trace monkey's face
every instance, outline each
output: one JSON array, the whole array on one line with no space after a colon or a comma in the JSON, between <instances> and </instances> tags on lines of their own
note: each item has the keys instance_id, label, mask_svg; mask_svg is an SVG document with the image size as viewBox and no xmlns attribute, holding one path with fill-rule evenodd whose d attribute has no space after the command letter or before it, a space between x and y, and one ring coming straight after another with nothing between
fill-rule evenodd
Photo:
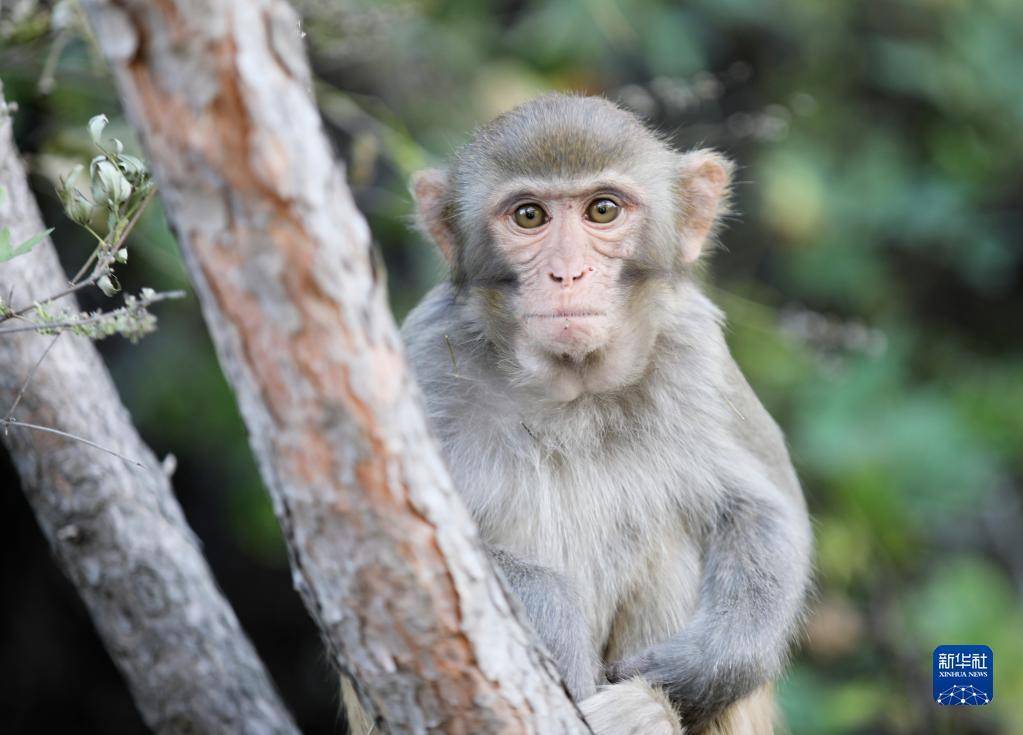
<instances>
[{"instance_id":1,"label":"monkey's face","mask_svg":"<svg viewBox=\"0 0 1023 735\"><path fill-rule=\"evenodd\" d=\"M522 368L529 382L547 383L559 399L569 400L583 392L608 392L639 378L646 369L662 317L670 308L672 284L687 276L722 209L732 166L713 151L675 152L632 114L602 99L551 95L520 106L485 126L457 155L450 169L421 171L411 179L420 222L450 263L454 285L470 307L467 312L512 367Z\"/></svg>"},{"instance_id":2,"label":"monkey's face","mask_svg":"<svg viewBox=\"0 0 1023 735\"><path fill-rule=\"evenodd\" d=\"M624 266L637 250L637 236L643 218L641 190L624 176L618 174L565 182L537 184L526 181L511 182L503 187L490 211L489 228L496 253L509 269L517 287L508 297L510 310L519 328L519 339L529 344L524 346L560 361L581 363L606 347L625 322L625 290L622 285Z\"/></svg>"}]
</instances>

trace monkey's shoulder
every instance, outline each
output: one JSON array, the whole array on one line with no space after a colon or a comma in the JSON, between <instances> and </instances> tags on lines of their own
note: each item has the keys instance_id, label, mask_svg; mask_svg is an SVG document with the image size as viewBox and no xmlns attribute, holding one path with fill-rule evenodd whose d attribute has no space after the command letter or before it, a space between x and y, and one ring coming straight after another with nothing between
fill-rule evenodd
<instances>
[{"instance_id":1,"label":"monkey's shoulder","mask_svg":"<svg viewBox=\"0 0 1023 735\"><path fill-rule=\"evenodd\" d=\"M431 289L409 313L402 324L401 333L413 371L428 398L432 390L448 383L457 383L464 377L459 371L470 366L474 351L482 346L478 336L470 333L460 313L463 307L457 301L454 289L450 282L445 281Z\"/></svg>"}]
</instances>

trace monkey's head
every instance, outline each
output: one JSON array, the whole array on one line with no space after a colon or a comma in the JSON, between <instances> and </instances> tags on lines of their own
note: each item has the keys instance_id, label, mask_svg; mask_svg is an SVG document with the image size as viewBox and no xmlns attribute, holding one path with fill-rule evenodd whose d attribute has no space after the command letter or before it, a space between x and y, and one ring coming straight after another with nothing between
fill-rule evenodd
<instances>
[{"instance_id":1,"label":"monkey's head","mask_svg":"<svg viewBox=\"0 0 1023 735\"><path fill-rule=\"evenodd\" d=\"M718 153L702 150L679 154L631 113L601 98L549 95L521 105L484 126L457 154L448 170L430 169L413 175L412 187L422 228L431 236L450 265L453 283L476 315L488 339L514 355L517 368L553 387L554 397L569 401L583 392L602 392L628 385L642 376L677 282L687 277L725 207L732 165Z\"/></svg>"}]
</instances>

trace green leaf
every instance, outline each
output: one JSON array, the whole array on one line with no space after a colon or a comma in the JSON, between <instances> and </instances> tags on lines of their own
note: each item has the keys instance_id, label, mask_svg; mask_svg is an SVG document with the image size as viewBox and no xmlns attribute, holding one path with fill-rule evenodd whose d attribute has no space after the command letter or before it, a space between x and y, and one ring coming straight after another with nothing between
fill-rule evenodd
<instances>
[{"instance_id":1,"label":"green leaf","mask_svg":"<svg viewBox=\"0 0 1023 735\"><path fill-rule=\"evenodd\" d=\"M54 228L50 228L31 237L16 246L12 247L10 240L10 232L8 228L3 228L0 232L0 262L5 262L29 252L40 242L52 232Z\"/></svg>"},{"instance_id":2,"label":"green leaf","mask_svg":"<svg viewBox=\"0 0 1023 735\"><path fill-rule=\"evenodd\" d=\"M97 146L101 144L102 133L110 121L104 113L91 118L88 124L89 135Z\"/></svg>"}]
</instances>

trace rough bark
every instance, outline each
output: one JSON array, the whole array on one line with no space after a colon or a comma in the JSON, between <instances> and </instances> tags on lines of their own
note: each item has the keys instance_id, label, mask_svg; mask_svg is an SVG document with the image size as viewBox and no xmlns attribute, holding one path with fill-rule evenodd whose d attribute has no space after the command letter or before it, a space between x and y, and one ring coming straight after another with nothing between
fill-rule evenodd
<instances>
[{"instance_id":1,"label":"rough bark","mask_svg":"<svg viewBox=\"0 0 1023 735\"><path fill-rule=\"evenodd\" d=\"M146 724L159 733L298 733L234 613L216 585L156 457L140 438L95 347L85 339L63 334L40 364L15 414L18 419L81 436L142 463L143 468L76 441L23 427L12 426L3 438L21 478L22 487L60 567L77 588L107 648L125 678ZM9 227L16 243L44 229L12 139L10 119L0 120L0 184L7 192L0 206L0 227ZM5 298L12 292L18 305L60 292L68 284L53 247L48 238L31 253L0 264L0 288ZM0 336L0 416L7 412L25 379L53 339L29 332ZM70 296L61 304L74 308Z\"/></svg>"},{"instance_id":2,"label":"rough bark","mask_svg":"<svg viewBox=\"0 0 1023 735\"><path fill-rule=\"evenodd\" d=\"M295 582L341 668L356 679L363 702L393 732L507 733L522 732L585 732L585 727L538 643L521 622L482 551L475 526L456 494L427 426L386 299L382 272L374 264L368 227L356 207L326 139L310 91L309 73L295 15L283 0L89 0L83 3L151 160L223 367L233 386L290 552Z\"/></svg>"}]
</instances>

